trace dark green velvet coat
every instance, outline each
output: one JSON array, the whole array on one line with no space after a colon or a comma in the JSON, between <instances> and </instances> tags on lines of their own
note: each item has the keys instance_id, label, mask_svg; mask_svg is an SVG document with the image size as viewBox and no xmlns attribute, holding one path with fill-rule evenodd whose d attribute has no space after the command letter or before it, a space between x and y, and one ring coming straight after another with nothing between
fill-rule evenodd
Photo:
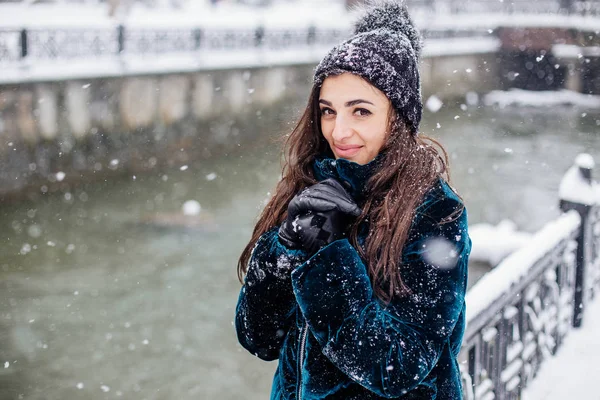
<instances>
[{"instance_id":1,"label":"dark green velvet coat","mask_svg":"<svg viewBox=\"0 0 600 400\"><path fill-rule=\"evenodd\" d=\"M303 251L288 249L278 242L277 227L260 237L254 249L236 310L235 324L239 341L244 348L264 360L279 360L272 387L271 399L315 400L320 399L462 399L462 391L457 358L465 326L465 297L467 282L467 267L471 244L468 234L466 209L454 222L439 224L463 203L441 178L425 196L417 210L402 257L401 276L413 293L384 305L375 297L365 263L347 239L338 240L323 248L309 259ZM359 205L364 197L363 188L376 163L360 165L344 160L321 159L314 163L315 176L320 180L332 177L346 183ZM364 235L359 241L364 244Z\"/></svg>"}]
</instances>

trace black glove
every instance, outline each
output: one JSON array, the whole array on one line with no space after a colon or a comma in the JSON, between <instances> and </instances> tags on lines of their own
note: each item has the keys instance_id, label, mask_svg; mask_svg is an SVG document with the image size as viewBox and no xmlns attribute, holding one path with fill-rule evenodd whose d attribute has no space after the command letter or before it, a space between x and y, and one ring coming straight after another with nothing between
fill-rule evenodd
<instances>
[{"instance_id":1,"label":"black glove","mask_svg":"<svg viewBox=\"0 0 600 400\"><path fill-rule=\"evenodd\" d=\"M287 247L293 249L303 249L312 254L324 246L345 236L348 226L354 218L360 215L361 211L350 195L339 182L333 179L328 179L303 190L289 202L287 219L282 224L279 231L279 239Z\"/></svg>"}]
</instances>

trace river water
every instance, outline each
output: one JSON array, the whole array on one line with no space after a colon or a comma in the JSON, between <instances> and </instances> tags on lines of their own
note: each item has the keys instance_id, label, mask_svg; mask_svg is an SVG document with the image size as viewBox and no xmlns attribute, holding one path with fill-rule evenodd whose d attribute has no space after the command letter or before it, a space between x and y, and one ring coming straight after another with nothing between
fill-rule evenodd
<instances>
[{"instance_id":1,"label":"river water","mask_svg":"<svg viewBox=\"0 0 600 400\"><path fill-rule=\"evenodd\" d=\"M266 136L288 128L274 122L272 132L265 132L265 139L205 162L148 174L84 186L67 193L56 193L35 201L1 206L0 216L0 400L25 399L53 400L74 399L267 399L275 363L263 363L237 345L232 320L240 286L236 277L236 260L249 236L254 220L279 175L278 147ZM588 152L600 160L600 115L573 108L531 109L456 108L425 116L423 131L439 139L450 153L453 183L466 202L471 224L512 219L521 229L533 232L558 214L557 190L561 177L579 152ZM172 225L184 201L194 199L203 206L198 220L191 226ZM472 281L486 271L486 267L474 265L471 269Z\"/></svg>"}]
</instances>

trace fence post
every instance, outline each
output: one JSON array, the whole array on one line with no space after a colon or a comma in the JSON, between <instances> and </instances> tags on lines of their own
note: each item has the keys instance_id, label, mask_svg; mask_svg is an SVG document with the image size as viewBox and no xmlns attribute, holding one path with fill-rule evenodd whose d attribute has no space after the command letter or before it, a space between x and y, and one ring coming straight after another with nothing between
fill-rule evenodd
<instances>
[{"instance_id":1,"label":"fence post","mask_svg":"<svg viewBox=\"0 0 600 400\"><path fill-rule=\"evenodd\" d=\"M202 33L202 29L198 28L196 30L195 28L193 32L194 40L194 49L196 50L200 49L200 48L202 44L202 37L203 37Z\"/></svg>"},{"instance_id":2,"label":"fence post","mask_svg":"<svg viewBox=\"0 0 600 400\"><path fill-rule=\"evenodd\" d=\"M574 1L572 0L560 0L560 8L562 12L568 15L571 15L573 12L575 7L574 6Z\"/></svg>"},{"instance_id":3,"label":"fence post","mask_svg":"<svg viewBox=\"0 0 600 400\"><path fill-rule=\"evenodd\" d=\"M27 29L22 29L20 35L21 55L22 59L27 57L28 53L27 33Z\"/></svg>"},{"instance_id":4,"label":"fence post","mask_svg":"<svg viewBox=\"0 0 600 400\"><path fill-rule=\"evenodd\" d=\"M121 23L118 27L118 53L120 54L124 51L125 39L125 28Z\"/></svg>"},{"instance_id":5,"label":"fence post","mask_svg":"<svg viewBox=\"0 0 600 400\"><path fill-rule=\"evenodd\" d=\"M426 8L430 10L431 12L435 14L436 8L435 0L425 0Z\"/></svg>"},{"instance_id":6,"label":"fence post","mask_svg":"<svg viewBox=\"0 0 600 400\"><path fill-rule=\"evenodd\" d=\"M264 40L265 30L263 26L260 26L256 28L255 33L255 38L254 36L255 42L255 47L261 47L263 43Z\"/></svg>"},{"instance_id":7,"label":"fence post","mask_svg":"<svg viewBox=\"0 0 600 400\"><path fill-rule=\"evenodd\" d=\"M315 44L316 40L316 27L313 25L312 25L308 28L307 43L310 46Z\"/></svg>"},{"instance_id":8,"label":"fence post","mask_svg":"<svg viewBox=\"0 0 600 400\"><path fill-rule=\"evenodd\" d=\"M560 184L559 192L560 204L560 209L564 212L571 210L575 210L581 215L581 223L577 240L576 265L575 287L574 300L573 327L581 327L584 311L585 285L587 258L586 246L592 245L588 238L589 232L589 226L588 219L590 211L595 202L595 198L592 183L592 170L594 167L594 161L591 155L582 153L577 156L575 160L575 164L570 168L564 176Z\"/></svg>"}]
</instances>

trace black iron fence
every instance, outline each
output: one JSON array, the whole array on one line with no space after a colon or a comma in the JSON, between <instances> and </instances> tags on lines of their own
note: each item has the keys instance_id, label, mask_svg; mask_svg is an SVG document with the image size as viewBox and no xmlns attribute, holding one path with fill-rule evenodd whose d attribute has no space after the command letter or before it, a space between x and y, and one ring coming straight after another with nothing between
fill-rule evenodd
<instances>
[{"instance_id":1,"label":"black iron fence","mask_svg":"<svg viewBox=\"0 0 600 400\"><path fill-rule=\"evenodd\" d=\"M21 30L21 56L36 60L59 59L57 58L70 59L81 57L85 58L102 56L116 53L118 50L118 31L114 30L92 29L58 29L54 30L44 29Z\"/></svg>"},{"instance_id":2,"label":"black iron fence","mask_svg":"<svg viewBox=\"0 0 600 400\"><path fill-rule=\"evenodd\" d=\"M588 302L600 296L600 207L592 207L588 216L589 222L589 232L587 236L590 240L589 246L588 247L590 251L587 271L588 275L585 300Z\"/></svg>"},{"instance_id":3,"label":"black iron fence","mask_svg":"<svg viewBox=\"0 0 600 400\"><path fill-rule=\"evenodd\" d=\"M570 330L581 326L586 306L600 292L600 206L595 184L591 180L590 162L576 166L563 179L576 179L587 182L586 195L593 200L584 202L561 200L560 207L566 213L536 234L530 244L509 257L473 287L467 297L467 305L478 309L469 319L460 357L466 400L489 399L520 400L523 390L536 375L541 364L548 358L554 355Z\"/></svg>"},{"instance_id":4,"label":"black iron fence","mask_svg":"<svg viewBox=\"0 0 600 400\"><path fill-rule=\"evenodd\" d=\"M111 28L15 29L0 29L0 66L18 63L27 60L36 61L85 59L126 55L153 55L173 53L183 53L192 54L196 52L228 50L257 49L277 50L319 46L329 47L338 43L350 34L350 28L313 27L284 29L259 26L247 29L198 27L176 28L138 28L119 25ZM495 0L466 1L462 0L410 0L409 8L422 15L471 14L481 12L507 14L519 13L540 14L600 15L600 0L542 0L538 1L522 0L501 1ZM426 27L421 31L426 39L447 38L484 37L491 35L487 29L475 26L471 28L437 28Z\"/></svg>"},{"instance_id":5,"label":"black iron fence","mask_svg":"<svg viewBox=\"0 0 600 400\"><path fill-rule=\"evenodd\" d=\"M184 29L145 29L117 26L116 28L92 29L67 28L63 29L24 29L20 30L0 29L0 65L14 63L24 60L67 60L77 58L85 58L112 57L120 55L150 55L174 53L192 53L196 51L212 51L250 49L264 49L269 50L292 49L310 46L332 46L351 34L349 29L318 28L313 26L303 29L266 29L261 26L249 29L190 28Z\"/></svg>"},{"instance_id":6,"label":"black iron fence","mask_svg":"<svg viewBox=\"0 0 600 400\"><path fill-rule=\"evenodd\" d=\"M23 31L9 30L0 30L0 63L14 63L19 61L27 55L27 45L26 34L21 33ZM25 38L23 38L24 34Z\"/></svg>"}]
</instances>

